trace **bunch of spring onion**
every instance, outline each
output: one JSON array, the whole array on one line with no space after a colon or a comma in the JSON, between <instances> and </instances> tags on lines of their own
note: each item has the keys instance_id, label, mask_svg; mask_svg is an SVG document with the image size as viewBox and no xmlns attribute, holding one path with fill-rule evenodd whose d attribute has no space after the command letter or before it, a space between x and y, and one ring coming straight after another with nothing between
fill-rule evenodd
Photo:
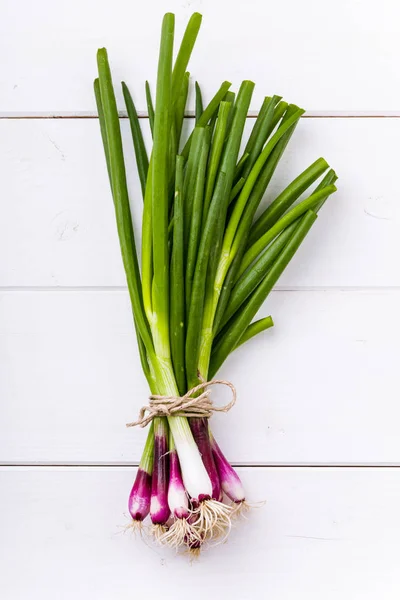
<instances>
[{"instance_id":1,"label":"bunch of spring onion","mask_svg":"<svg viewBox=\"0 0 400 600\"><path fill-rule=\"evenodd\" d=\"M180 397L201 382L213 378L222 364L237 347L273 325L271 316L254 321L254 317L314 223L321 207L335 189L336 174L321 157L310 165L255 218L256 212L282 155L304 110L275 96L265 98L244 149L240 152L244 127L254 87L252 81L243 81L237 93L230 91L231 84L225 81L204 108L200 88L196 83L195 127L185 140L182 131L189 87L188 63L201 23L201 15L194 13L190 19L174 60L174 14L166 14L163 18L154 109L148 82L145 87L153 142L151 153L147 154L135 106L127 86L122 83L144 203L143 210L140 266L133 229L119 119L106 49L98 50L98 77L94 84L101 131L114 205L122 255L132 307L142 367L152 394ZM240 479L223 454L205 418L177 416L156 417L149 426L146 444L129 500L129 513L138 527L149 514L155 537L162 543L196 552L207 542L229 529L232 515L246 505L246 496Z\"/></svg>"}]
</instances>

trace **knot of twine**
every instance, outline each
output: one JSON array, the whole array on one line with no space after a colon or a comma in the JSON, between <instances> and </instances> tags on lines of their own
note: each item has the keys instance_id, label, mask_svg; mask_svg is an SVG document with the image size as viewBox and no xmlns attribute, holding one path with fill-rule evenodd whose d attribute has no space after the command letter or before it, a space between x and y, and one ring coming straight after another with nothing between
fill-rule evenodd
<instances>
[{"instance_id":1,"label":"knot of twine","mask_svg":"<svg viewBox=\"0 0 400 600\"><path fill-rule=\"evenodd\" d=\"M213 412L227 412L232 408L236 401L236 390L233 384L228 381L215 379L207 382L203 382L191 389L183 396L171 396L153 395L149 396L149 405L144 406L140 409L137 421L125 424L127 428L136 426L145 427L156 417L180 416L185 417L196 417L207 418L211 416ZM230 402L223 406L219 407L215 406L210 397L211 390L207 388L214 385L223 385L229 387L232 393L232 398ZM193 398L192 396L201 390L204 390L201 394Z\"/></svg>"}]
</instances>

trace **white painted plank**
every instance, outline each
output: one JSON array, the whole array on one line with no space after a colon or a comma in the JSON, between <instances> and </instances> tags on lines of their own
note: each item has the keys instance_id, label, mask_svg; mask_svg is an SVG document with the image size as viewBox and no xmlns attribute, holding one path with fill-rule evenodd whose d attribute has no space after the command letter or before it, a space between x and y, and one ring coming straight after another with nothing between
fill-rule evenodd
<instances>
[{"instance_id":1,"label":"white painted plank","mask_svg":"<svg viewBox=\"0 0 400 600\"><path fill-rule=\"evenodd\" d=\"M189 597L197 599L224 595L234 600L268 597L278 600L293 598L319 600L322 594L325 600L374 600L378 597L394 600L399 597L400 583L398 570L400 479L397 469L270 469L252 468L239 470L251 498L268 500L265 506L252 512L248 520L238 523L225 544L210 549L191 565L188 558L154 546L123 532L125 503L134 475L130 469L109 468L51 469L2 469L0 476L2 491L0 502L2 594L8 600L24 600L29 597L44 600L82 600L87 598L128 600L135 596L183 600Z\"/></svg>"},{"instance_id":2,"label":"white painted plank","mask_svg":"<svg viewBox=\"0 0 400 600\"><path fill-rule=\"evenodd\" d=\"M125 286L112 206L97 120L0 120L0 162L2 166L3 201L0 206L0 255L7 258L0 261L0 286ZM340 176L338 193L328 202L313 230L280 282L282 287L315 286L400 286L400 272L396 265L400 251L400 214L397 183L398 141L400 137L400 119L303 119L274 177L267 199L275 196L296 176L319 156L324 155ZM129 158L130 185L135 221L139 224L142 202L135 170L128 123L123 119L122 126Z\"/></svg>"},{"instance_id":3,"label":"white painted plank","mask_svg":"<svg viewBox=\"0 0 400 600\"><path fill-rule=\"evenodd\" d=\"M312 463L400 463L398 377L400 326L398 315L400 292L332 292L274 292L261 312L273 315L276 327L234 353L221 371L221 376L234 382L238 391L238 402L229 414L213 416L212 426L228 457L235 463ZM0 460L4 462L93 463L131 463L139 460L145 437L144 430L125 429L125 423L135 418L148 393L139 365L128 297L125 292L60 292L4 293L0 294L0 396L7 401L0 404ZM226 392L215 390L215 400L222 403L228 399Z\"/></svg>"},{"instance_id":4,"label":"white painted plank","mask_svg":"<svg viewBox=\"0 0 400 600\"><path fill-rule=\"evenodd\" d=\"M177 13L177 34L180 40L185 23L192 12L199 11L204 15L203 26L189 70L203 85L208 99L223 79L231 80L237 88L242 79L252 79L258 83L253 105L257 109L264 94L278 93L311 110L399 110L398 93L400 81L397 59L400 53L399 21L400 9L397 0L382 0L377 11L374 0L338 0L331 6L312 0L267 3L263 0L251 0L233 4L228 0L192 0L186 3L177 0L134 3L124 0L116 0L111 4L105 0L72 0L60 6L56 18L50 0L38 0L34 3L25 3L23 11L18 2L3 0L0 28L0 51L7 59L2 66L0 81L1 110L26 113L32 111L63 112L94 111L92 83L96 73L96 49L104 45L109 49L115 81L125 80L133 86L139 108L144 109L143 83L147 78L154 83L162 14L169 10Z\"/></svg>"}]
</instances>

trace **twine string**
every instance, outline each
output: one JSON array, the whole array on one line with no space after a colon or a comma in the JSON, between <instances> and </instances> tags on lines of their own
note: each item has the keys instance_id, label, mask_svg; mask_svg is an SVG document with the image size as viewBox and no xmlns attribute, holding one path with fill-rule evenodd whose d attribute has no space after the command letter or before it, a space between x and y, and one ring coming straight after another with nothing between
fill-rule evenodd
<instances>
[{"instance_id":1,"label":"twine string","mask_svg":"<svg viewBox=\"0 0 400 600\"><path fill-rule=\"evenodd\" d=\"M227 412L232 408L236 401L236 389L230 381L214 379L206 382L202 382L188 391L184 396L173 396L153 395L149 396L149 404L142 407L139 412L138 419L133 422L127 423L125 427L132 427L136 426L145 427L156 417L180 416L185 417L192 417L209 418L215 412ZM232 400L223 406L215 406L210 397L211 390L209 388L214 385L223 385L228 387L232 393ZM196 393L202 391L197 397L193 397Z\"/></svg>"}]
</instances>

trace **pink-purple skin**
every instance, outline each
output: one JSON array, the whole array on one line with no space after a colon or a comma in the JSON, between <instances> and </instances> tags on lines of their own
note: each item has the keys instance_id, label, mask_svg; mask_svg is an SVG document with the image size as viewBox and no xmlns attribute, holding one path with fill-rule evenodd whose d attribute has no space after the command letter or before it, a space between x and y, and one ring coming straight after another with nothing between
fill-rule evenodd
<instances>
[{"instance_id":1,"label":"pink-purple skin","mask_svg":"<svg viewBox=\"0 0 400 600\"><path fill-rule=\"evenodd\" d=\"M150 517L154 525L155 524L163 525L167 522L170 515L170 510L168 504L168 468L169 464L168 455L168 444L167 440L168 432L166 425L161 418L156 418L154 426L155 437L154 440L154 459L152 479L151 499L150 506Z\"/></svg>"},{"instance_id":2,"label":"pink-purple skin","mask_svg":"<svg viewBox=\"0 0 400 600\"><path fill-rule=\"evenodd\" d=\"M216 500L220 500L221 494L221 486L217 469L214 460L210 440L207 420L202 418L195 417L189 419L190 426L195 440L202 458L203 462L211 481L212 487L212 498ZM207 499L205 496L203 497L199 497L199 501Z\"/></svg>"},{"instance_id":3,"label":"pink-purple skin","mask_svg":"<svg viewBox=\"0 0 400 600\"><path fill-rule=\"evenodd\" d=\"M149 513L150 509L151 487L152 487L151 482L152 478L150 474L139 468L136 476L135 481L129 496L128 504L128 508L133 520L138 521L143 521Z\"/></svg>"},{"instance_id":4,"label":"pink-purple skin","mask_svg":"<svg viewBox=\"0 0 400 600\"><path fill-rule=\"evenodd\" d=\"M174 448L169 455L169 464L170 472L169 476L168 499L169 509L177 519L188 518L190 514L188 507L188 497L183 482L179 460L176 450Z\"/></svg>"},{"instance_id":5,"label":"pink-purple skin","mask_svg":"<svg viewBox=\"0 0 400 600\"><path fill-rule=\"evenodd\" d=\"M201 546L201 542L198 540L187 540L187 542L188 546L191 551L200 550Z\"/></svg>"},{"instance_id":6,"label":"pink-purple skin","mask_svg":"<svg viewBox=\"0 0 400 600\"><path fill-rule=\"evenodd\" d=\"M223 454L214 437L211 435L211 443L212 451L219 478L223 492L235 503L240 503L245 501L245 492L241 480L237 474Z\"/></svg>"}]
</instances>

